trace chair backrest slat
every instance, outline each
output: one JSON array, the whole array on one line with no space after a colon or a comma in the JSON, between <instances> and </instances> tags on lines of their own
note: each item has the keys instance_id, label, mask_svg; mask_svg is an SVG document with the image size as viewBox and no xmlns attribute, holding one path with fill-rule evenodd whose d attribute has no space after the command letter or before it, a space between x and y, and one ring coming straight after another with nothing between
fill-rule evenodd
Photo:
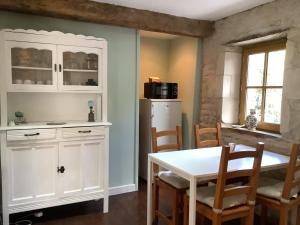
<instances>
[{"instance_id":1,"label":"chair backrest slat","mask_svg":"<svg viewBox=\"0 0 300 225\"><path fill-rule=\"evenodd\" d=\"M264 143L257 143L256 149L252 151L243 151L243 150L236 152L230 152L230 146L223 146L221 155L219 171L216 189L214 204L214 209L221 210L223 209L223 201L225 197L231 196L235 196L244 194L247 198L248 203L254 202L256 197L257 181L260 172L262 156L264 147ZM238 159L242 159L244 158L252 158L254 159L253 163L252 168L242 170L232 171L228 171L228 167L229 161ZM248 176L249 182L246 184L242 184L238 186L233 187L229 186L225 187L227 179L238 178L244 178Z\"/></svg>"},{"instance_id":2,"label":"chair backrest slat","mask_svg":"<svg viewBox=\"0 0 300 225\"><path fill-rule=\"evenodd\" d=\"M283 190L282 194L282 198L287 199L287 200L291 198L291 191L294 187L299 186L300 186L300 176L295 176L298 171L299 174L299 170L300 164L299 166L299 161L297 160L300 155L300 144L293 144L287 171L287 175L286 176Z\"/></svg>"},{"instance_id":3,"label":"chair backrest slat","mask_svg":"<svg viewBox=\"0 0 300 225\"><path fill-rule=\"evenodd\" d=\"M163 131L159 131L159 133L155 127L152 127L151 130L152 148L152 152L156 153L161 151L172 150L178 150L182 149L182 131L181 126L176 126L176 130ZM173 137L171 136L176 137L176 143L166 143L159 145L158 144L158 139L162 137ZM155 174L156 173L159 172L159 169L157 165L154 165L153 169Z\"/></svg>"},{"instance_id":4,"label":"chair backrest slat","mask_svg":"<svg viewBox=\"0 0 300 225\"><path fill-rule=\"evenodd\" d=\"M197 148L199 148L211 146L219 146L219 142L216 140L203 140L205 141L201 141L201 142L197 144Z\"/></svg>"},{"instance_id":5,"label":"chair backrest slat","mask_svg":"<svg viewBox=\"0 0 300 225\"><path fill-rule=\"evenodd\" d=\"M176 130L172 131L174 130L170 131L160 131L156 133L157 138L158 137L169 136L176 136L177 135L177 131Z\"/></svg>"},{"instance_id":6,"label":"chair backrest slat","mask_svg":"<svg viewBox=\"0 0 300 225\"><path fill-rule=\"evenodd\" d=\"M250 151L252 150L248 151L244 151L232 152L229 156L229 160L233 160L237 159L246 158L248 157L253 158L257 157L258 152L254 151Z\"/></svg>"},{"instance_id":7,"label":"chair backrest slat","mask_svg":"<svg viewBox=\"0 0 300 225\"><path fill-rule=\"evenodd\" d=\"M171 150L172 148L172 150L176 149L180 149L179 148L178 144L162 144L164 145L157 146L157 152L159 152L165 150Z\"/></svg>"},{"instance_id":8,"label":"chair backrest slat","mask_svg":"<svg viewBox=\"0 0 300 225\"><path fill-rule=\"evenodd\" d=\"M252 169L248 169L246 170L241 170L229 172L227 172L226 177L227 180L241 177L248 177L253 176L253 171Z\"/></svg>"},{"instance_id":9,"label":"chair backrest slat","mask_svg":"<svg viewBox=\"0 0 300 225\"><path fill-rule=\"evenodd\" d=\"M200 134L198 135L208 134L206 133L211 133L216 134L218 132L217 128L201 128L202 129L199 129L198 133ZM198 126L197 124L196 126Z\"/></svg>"},{"instance_id":10,"label":"chair backrest slat","mask_svg":"<svg viewBox=\"0 0 300 225\"><path fill-rule=\"evenodd\" d=\"M197 148L208 147L221 146L222 144L221 129L221 125L218 121L216 128L200 128L199 125L195 125L195 147ZM211 140L205 140L202 138L204 134L205 135L211 135L213 134L215 135L215 139Z\"/></svg>"},{"instance_id":11,"label":"chair backrest slat","mask_svg":"<svg viewBox=\"0 0 300 225\"><path fill-rule=\"evenodd\" d=\"M238 186L230 188L224 190L224 198L226 197L233 196L237 195L246 194L250 193L251 189L251 187L249 186Z\"/></svg>"}]
</instances>

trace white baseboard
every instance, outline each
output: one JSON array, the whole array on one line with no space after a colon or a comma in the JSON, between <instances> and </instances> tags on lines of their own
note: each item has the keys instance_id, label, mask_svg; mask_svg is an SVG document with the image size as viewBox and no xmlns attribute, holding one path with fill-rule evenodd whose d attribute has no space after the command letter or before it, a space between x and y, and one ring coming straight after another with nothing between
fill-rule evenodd
<instances>
[{"instance_id":1,"label":"white baseboard","mask_svg":"<svg viewBox=\"0 0 300 225\"><path fill-rule=\"evenodd\" d=\"M126 193L137 191L136 189L136 185L134 184L130 184L128 185L118 186L114 187L110 187L109 190L109 194L110 196L115 195Z\"/></svg>"}]
</instances>

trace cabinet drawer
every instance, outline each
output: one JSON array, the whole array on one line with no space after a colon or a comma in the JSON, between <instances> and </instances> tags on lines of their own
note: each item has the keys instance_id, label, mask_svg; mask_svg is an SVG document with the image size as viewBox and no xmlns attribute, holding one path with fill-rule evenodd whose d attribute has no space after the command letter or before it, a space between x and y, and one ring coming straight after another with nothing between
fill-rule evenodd
<instances>
[{"instance_id":1,"label":"cabinet drawer","mask_svg":"<svg viewBox=\"0 0 300 225\"><path fill-rule=\"evenodd\" d=\"M32 129L30 130L20 130L8 131L7 134L7 141L17 141L36 140L51 139L55 139L56 137L56 129Z\"/></svg>"},{"instance_id":2,"label":"cabinet drawer","mask_svg":"<svg viewBox=\"0 0 300 225\"><path fill-rule=\"evenodd\" d=\"M95 136L104 135L105 133L104 128L100 127L78 127L74 128L63 128L62 132L62 136L65 138L78 137L82 137Z\"/></svg>"}]
</instances>

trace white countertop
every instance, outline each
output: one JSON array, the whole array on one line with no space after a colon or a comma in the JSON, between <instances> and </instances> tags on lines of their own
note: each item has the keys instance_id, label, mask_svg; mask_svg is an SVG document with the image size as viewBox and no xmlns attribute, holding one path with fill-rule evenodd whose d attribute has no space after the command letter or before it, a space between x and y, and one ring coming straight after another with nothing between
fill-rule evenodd
<instances>
[{"instance_id":1,"label":"white countertop","mask_svg":"<svg viewBox=\"0 0 300 225\"><path fill-rule=\"evenodd\" d=\"M48 122L54 122L52 121L48 121L46 122L26 123L26 124L11 126L4 126L0 127L0 131L17 130L36 129L54 128L58 128L77 127L83 127L102 126L111 126L112 124L108 122L96 122L76 121L63 121L67 124L59 125L47 125Z\"/></svg>"}]
</instances>

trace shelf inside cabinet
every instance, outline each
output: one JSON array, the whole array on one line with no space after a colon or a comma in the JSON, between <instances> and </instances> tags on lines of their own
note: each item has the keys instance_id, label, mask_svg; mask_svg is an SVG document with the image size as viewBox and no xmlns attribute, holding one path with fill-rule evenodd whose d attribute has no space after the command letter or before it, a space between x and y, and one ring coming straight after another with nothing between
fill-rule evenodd
<instances>
[{"instance_id":1,"label":"shelf inside cabinet","mask_svg":"<svg viewBox=\"0 0 300 225\"><path fill-rule=\"evenodd\" d=\"M92 70L78 69L64 69L65 72L77 72L81 73L79 72L86 73L96 73L99 71L97 70Z\"/></svg>"},{"instance_id":2,"label":"shelf inside cabinet","mask_svg":"<svg viewBox=\"0 0 300 225\"><path fill-rule=\"evenodd\" d=\"M39 70L52 71L52 68L38 67L34 67L20 66L12 66L13 69L17 69L28 70Z\"/></svg>"}]
</instances>

